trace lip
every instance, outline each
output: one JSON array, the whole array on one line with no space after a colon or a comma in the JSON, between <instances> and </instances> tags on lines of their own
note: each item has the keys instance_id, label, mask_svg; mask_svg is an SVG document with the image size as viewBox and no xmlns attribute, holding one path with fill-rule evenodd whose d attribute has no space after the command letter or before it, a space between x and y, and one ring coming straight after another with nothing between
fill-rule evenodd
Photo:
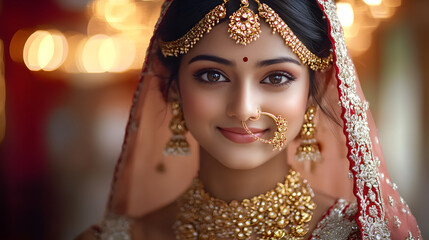
<instances>
[{"instance_id":1,"label":"lip","mask_svg":"<svg viewBox=\"0 0 429 240\"><path fill-rule=\"evenodd\" d=\"M217 127L217 128L223 136L233 142L238 143L250 143L256 141L256 140L252 135L248 134L244 128L239 127L227 128L223 128ZM254 133L257 137L262 137L265 133L268 130L264 129L254 128L249 128L250 131Z\"/></svg>"}]
</instances>

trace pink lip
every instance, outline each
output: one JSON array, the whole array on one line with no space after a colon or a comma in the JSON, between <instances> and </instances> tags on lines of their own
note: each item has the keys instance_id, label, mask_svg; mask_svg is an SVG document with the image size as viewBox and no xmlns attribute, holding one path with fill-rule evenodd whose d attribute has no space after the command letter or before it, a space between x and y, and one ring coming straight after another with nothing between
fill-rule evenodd
<instances>
[{"instance_id":1,"label":"pink lip","mask_svg":"<svg viewBox=\"0 0 429 240\"><path fill-rule=\"evenodd\" d=\"M250 143L256 141L256 139L251 135L246 132L244 128L236 127L238 128L218 128L220 127L216 128L222 133L222 135L233 142L238 143ZM249 128L249 130L253 132L256 136L261 137L263 136L266 131L267 130L255 128Z\"/></svg>"}]
</instances>

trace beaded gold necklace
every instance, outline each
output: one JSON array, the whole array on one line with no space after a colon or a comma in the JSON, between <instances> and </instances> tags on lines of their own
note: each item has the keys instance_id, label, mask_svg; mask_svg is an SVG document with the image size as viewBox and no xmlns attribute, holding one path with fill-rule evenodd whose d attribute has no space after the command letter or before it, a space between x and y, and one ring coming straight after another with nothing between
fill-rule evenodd
<instances>
[{"instance_id":1,"label":"beaded gold necklace","mask_svg":"<svg viewBox=\"0 0 429 240\"><path fill-rule=\"evenodd\" d=\"M196 239L217 239L221 238L244 239L250 239L254 233L261 239L302 239L309 229L308 224L312 217L316 204L312 201L313 193L310 187L305 180L301 181L300 174L292 170L289 173L286 177L285 183L278 183L275 189L249 199L244 199L241 203L235 200L228 204L224 201L214 198L204 191L202 182L198 179L194 179L193 183L190 188L178 201L178 212L175 223L173 227L175 231L177 239L183 240Z\"/></svg>"}]
</instances>

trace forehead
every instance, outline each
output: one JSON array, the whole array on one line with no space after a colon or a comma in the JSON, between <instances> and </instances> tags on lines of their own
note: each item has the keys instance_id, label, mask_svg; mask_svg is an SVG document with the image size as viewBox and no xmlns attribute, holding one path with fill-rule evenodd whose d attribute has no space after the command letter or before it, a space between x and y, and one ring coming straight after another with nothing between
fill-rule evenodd
<instances>
[{"instance_id":1,"label":"forehead","mask_svg":"<svg viewBox=\"0 0 429 240\"><path fill-rule=\"evenodd\" d=\"M299 61L298 57L291 51L290 47L285 44L283 39L277 34L272 34L272 30L266 22L261 22L261 30L260 37L245 46L237 43L229 36L227 21L216 26L198 42L199 43L184 56L185 61L197 55L203 54L219 56L230 59L241 59L246 56L250 61L255 60L260 60L279 57L285 57L285 56L293 58Z\"/></svg>"}]
</instances>

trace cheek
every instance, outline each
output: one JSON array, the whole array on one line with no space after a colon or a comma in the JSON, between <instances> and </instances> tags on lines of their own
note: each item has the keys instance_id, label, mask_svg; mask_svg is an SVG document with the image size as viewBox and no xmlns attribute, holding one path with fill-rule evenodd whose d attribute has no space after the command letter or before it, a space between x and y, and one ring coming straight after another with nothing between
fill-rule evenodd
<instances>
[{"instance_id":1,"label":"cheek","mask_svg":"<svg viewBox=\"0 0 429 240\"><path fill-rule=\"evenodd\" d=\"M297 99L296 100L296 101L292 103L288 102L285 107L286 109L287 107L287 115L286 115L288 122L289 139L295 139L298 135L302 126L306 109L307 103L307 97L303 98L302 97Z\"/></svg>"},{"instance_id":2,"label":"cheek","mask_svg":"<svg viewBox=\"0 0 429 240\"><path fill-rule=\"evenodd\" d=\"M201 127L208 127L207 123L211 121L219 112L219 102L221 98L201 89L198 83L193 83L192 80L188 79L180 82L180 87L181 99L184 116L188 129L192 132L202 130Z\"/></svg>"},{"instance_id":3,"label":"cheek","mask_svg":"<svg viewBox=\"0 0 429 240\"><path fill-rule=\"evenodd\" d=\"M308 92L309 88L308 83L304 82L293 86L284 93L277 97L277 100L271 98L271 106L273 106L273 110L272 110L275 114L279 114L287 120L288 124L287 138L291 140L295 139L298 135L302 126L303 121L306 110L308 99Z\"/></svg>"}]
</instances>

